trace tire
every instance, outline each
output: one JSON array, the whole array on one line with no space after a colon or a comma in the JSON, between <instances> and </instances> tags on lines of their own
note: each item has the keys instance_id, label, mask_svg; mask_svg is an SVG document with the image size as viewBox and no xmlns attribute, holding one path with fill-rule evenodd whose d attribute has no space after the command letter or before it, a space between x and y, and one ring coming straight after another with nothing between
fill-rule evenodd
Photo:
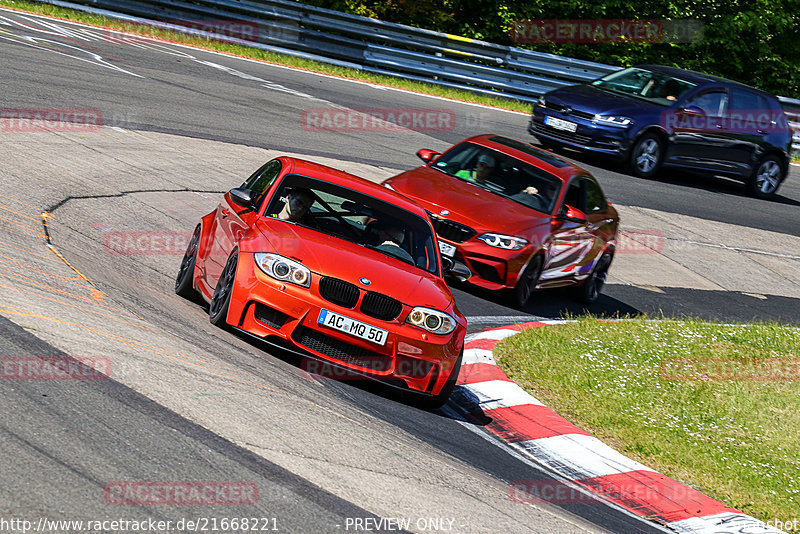
<instances>
[{"instance_id":1,"label":"tire","mask_svg":"<svg viewBox=\"0 0 800 534\"><path fill-rule=\"evenodd\" d=\"M586 304L590 304L596 301L599 297L603 286L606 280L609 268L613 258L613 254L604 253L598 261L589 277L579 286L575 290L575 300Z\"/></svg>"},{"instance_id":2,"label":"tire","mask_svg":"<svg viewBox=\"0 0 800 534\"><path fill-rule=\"evenodd\" d=\"M238 264L238 251L234 250L229 257L216 285L209 308L209 321L215 326L225 328L228 326L227 319L231 296Z\"/></svg>"},{"instance_id":3,"label":"tire","mask_svg":"<svg viewBox=\"0 0 800 534\"><path fill-rule=\"evenodd\" d=\"M764 199L768 199L774 197L781 183L781 179L783 174L783 168L779 159L773 155L768 155L760 161L746 185L749 194L757 198Z\"/></svg>"},{"instance_id":4,"label":"tire","mask_svg":"<svg viewBox=\"0 0 800 534\"><path fill-rule=\"evenodd\" d=\"M454 390L458 379L463 357L463 349L455 364L448 379L439 394L435 395L425 395L417 393L413 393L412 402L416 407L427 410L434 410L440 408L446 404Z\"/></svg>"},{"instance_id":5,"label":"tire","mask_svg":"<svg viewBox=\"0 0 800 534\"><path fill-rule=\"evenodd\" d=\"M201 226L197 225L189 242L178 272L175 282L175 293L180 296L192 300L197 300L199 295L194 287L194 274L198 249L201 233Z\"/></svg>"},{"instance_id":6,"label":"tire","mask_svg":"<svg viewBox=\"0 0 800 534\"><path fill-rule=\"evenodd\" d=\"M519 278L516 285L510 295L510 303L516 307L522 308L528 303L538 283L541 273L543 265L543 259L541 255L536 255L529 263Z\"/></svg>"},{"instance_id":7,"label":"tire","mask_svg":"<svg viewBox=\"0 0 800 534\"><path fill-rule=\"evenodd\" d=\"M629 165L631 173L637 177L646 178L651 178L657 174L660 169L664 154L664 143L658 135L652 134L645 134L638 139L632 148L629 159Z\"/></svg>"}]
</instances>

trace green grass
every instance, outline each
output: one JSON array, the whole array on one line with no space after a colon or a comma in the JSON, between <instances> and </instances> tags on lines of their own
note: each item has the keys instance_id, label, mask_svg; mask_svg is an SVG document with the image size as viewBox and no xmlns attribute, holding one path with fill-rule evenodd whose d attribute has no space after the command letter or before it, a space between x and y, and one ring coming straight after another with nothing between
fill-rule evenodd
<instances>
[{"instance_id":1,"label":"green grass","mask_svg":"<svg viewBox=\"0 0 800 534\"><path fill-rule=\"evenodd\" d=\"M788 369L794 380L743 380L717 379L698 370L713 358L753 364L766 358L800 359L800 329L774 324L722 325L693 320L647 320L642 318L613 322L584 318L565 324L529 330L499 343L495 350L500 365L512 379L554 410L626 455L764 521L778 517L795 517L800 507L800 372L796 366ZM693 373L677 371L660 376L662 362L665 370L676 369L670 362L674 357L698 362ZM741 375L753 376L753 367L728 367ZM682 375L690 380L673 380Z\"/></svg>"},{"instance_id":2,"label":"green grass","mask_svg":"<svg viewBox=\"0 0 800 534\"><path fill-rule=\"evenodd\" d=\"M450 99L527 113L531 111L531 105L520 101L497 97L479 95L463 90L447 88L401 78L368 73L305 59L268 52L260 49L192 36L185 35L148 26L125 23L118 20L52 5L13 0L0 0L0 6L87 24L129 32L137 35L165 39L183 44L280 65L362 81Z\"/></svg>"}]
</instances>

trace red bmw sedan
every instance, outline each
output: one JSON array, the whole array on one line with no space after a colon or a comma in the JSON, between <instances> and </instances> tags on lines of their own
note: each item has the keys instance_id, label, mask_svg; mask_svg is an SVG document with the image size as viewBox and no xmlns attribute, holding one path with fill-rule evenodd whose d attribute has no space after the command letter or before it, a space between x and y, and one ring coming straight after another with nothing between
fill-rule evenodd
<instances>
[{"instance_id":1,"label":"red bmw sedan","mask_svg":"<svg viewBox=\"0 0 800 534\"><path fill-rule=\"evenodd\" d=\"M597 299L604 283L615 251L619 218L617 212L606 199L598 182L585 170L551 153L522 142L496 135L479 135L457 144L442 154L424 148L417 153L426 164L386 180L383 185L414 200L428 212L437 234L442 255L465 263L474 275L467 281L480 288L505 292L518 307L526 306L534 290L571 285L578 300L589 303Z\"/></svg>"},{"instance_id":2,"label":"red bmw sedan","mask_svg":"<svg viewBox=\"0 0 800 534\"><path fill-rule=\"evenodd\" d=\"M455 262L441 260L434 231L426 212L408 198L361 178L328 167L289 157L278 157L260 168L240 186L227 192L216 209L201 219L188 246L175 283L176 294L189 298L199 295L208 303L211 323L220 326L229 326L363 376L406 387L427 408L444 404L455 386L461 362L466 324L443 277Z\"/></svg>"}]
</instances>

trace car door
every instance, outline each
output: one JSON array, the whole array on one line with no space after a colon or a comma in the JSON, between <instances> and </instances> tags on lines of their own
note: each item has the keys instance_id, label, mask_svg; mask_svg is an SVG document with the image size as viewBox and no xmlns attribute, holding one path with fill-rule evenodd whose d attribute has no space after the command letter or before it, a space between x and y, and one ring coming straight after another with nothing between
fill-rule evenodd
<instances>
[{"instance_id":1,"label":"car door","mask_svg":"<svg viewBox=\"0 0 800 534\"><path fill-rule=\"evenodd\" d=\"M254 206L250 208L243 207L232 201L230 193L226 193L217 208L213 222L211 248L206 262L205 278L210 287L214 287L229 256L234 247L242 238L247 230L253 227L266 196L267 191L281 171L282 165L281 160L275 159L264 165L242 184L241 188L251 190L251 196L254 200Z\"/></svg>"},{"instance_id":2,"label":"car door","mask_svg":"<svg viewBox=\"0 0 800 534\"><path fill-rule=\"evenodd\" d=\"M768 101L764 96L744 88L731 87L730 92L731 100L729 108L728 121L726 129L729 137L729 146L726 157L730 164L731 169L743 173L749 172L754 161L754 155L764 141L764 136L775 129L776 124Z\"/></svg>"},{"instance_id":3,"label":"car door","mask_svg":"<svg viewBox=\"0 0 800 534\"><path fill-rule=\"evenodd\" d=\"M728 156L729 140L725 127L728 98L727 90L723 87L711 87L689 96L685 102L669 116L667 124L673 147L668 153L666 162L695 167L715 169L725 168L724 162Z\"/></svg>"},{"instance_id":4,"label":"car door","mask_svg":"<svg viewBox=\"0 0 800 534\"><path fill-rule=\"evenodd\" d=\"M568 185L563 203L557 212L561 216L556 216L551 226L551 241L543 270L540 279L540 285L546 286L551 284L555 285L566 280L571 279L580 273L579 266L588 262L595 243L595 237L592 231L592 225L588 217L582 221L572 220L566 216L568 207L579 210L581 215L585 214L587 185L588 178L583 176L575 176Z\"/></svg>"}]
</instances>

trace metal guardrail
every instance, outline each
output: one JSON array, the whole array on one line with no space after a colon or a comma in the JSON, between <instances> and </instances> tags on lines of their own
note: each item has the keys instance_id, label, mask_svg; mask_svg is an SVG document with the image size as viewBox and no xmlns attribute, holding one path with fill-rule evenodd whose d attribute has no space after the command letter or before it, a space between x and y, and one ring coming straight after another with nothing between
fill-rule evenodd
<instances>
[{"instance_id":1,"label":"metal guardrail","mask_svg":"<svg viewBox=\"0 0 800 534\"><path fill-rule=\"evenodd\" d=\"M501 45L359 16L285 0L76 0L77 3L58 0L39 0L44 2L180 32L208 37L370 72L430 83L489 95L506 97L531 102L547 91L563 86L589 81L620 69L619 67ZM205 21L230 21L258 27L258 33L245 39L194 29ZM800 113L800 100L778 96L787 112ZM796 136L793 150L800 152L800 136Z\"/></svg>"},{"instance_id":2,"label":"metal guardrail","mask_svg":"<svg viewBox=\"0 0 800 534\"><path fill-rule=\"evenodd\" d=\"M69 2L58 0L40 0L44 2L178 31L201 35L316 59L325 62L354 67L364 71L422 81L484 94L534 101L539 95L554 88L592 80L619 69L618 67L506 46L358 16L284 0L196 0L192 2L177 0L80 0ZM212 21L233 21L257 26L259 30L253 41L223 35L215 35L193 29L199 22Z\"/></svg>"}]
</instances>

